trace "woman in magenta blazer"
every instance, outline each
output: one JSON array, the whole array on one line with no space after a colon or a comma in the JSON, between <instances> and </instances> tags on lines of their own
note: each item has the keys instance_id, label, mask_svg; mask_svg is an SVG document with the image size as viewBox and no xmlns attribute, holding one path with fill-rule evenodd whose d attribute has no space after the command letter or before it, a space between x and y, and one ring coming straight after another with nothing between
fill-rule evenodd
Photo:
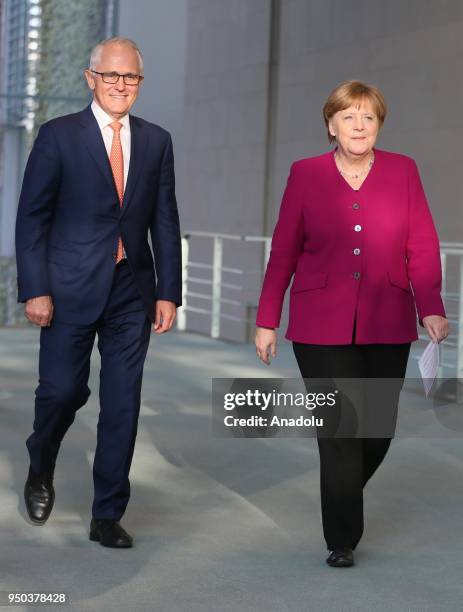
<instances>
[{"instance_id":1,"label":"woman in magenta blazer","mask_svg":"<svg viewBox=\"0 0 463 612\"><path fill-rule=\"evenodd\" d=\"M386 114L385 98L377 88L357 81L345 81L331 93L323 110L329 141L337 143L335 149L319 156L300 160L292 164L277 223L258 308L256 340L257 355L267 365L276 353L276 330L279 326L284 296L291 279L289 322L286 338L292 341L296 358L303 377L387 377L404 380L411 342L418 339L416 318L434 342L439 342L448 335L448 325L441 296L441 269L438 239L416 164L409 156L377 149L375 143ZM324 534L329 552L327 563L335 568L353 565L353 552L363 533L363 486L381 464L392 438L323 438L316 434L320 454L322 517Z\"/></svg>"}]
</instances>

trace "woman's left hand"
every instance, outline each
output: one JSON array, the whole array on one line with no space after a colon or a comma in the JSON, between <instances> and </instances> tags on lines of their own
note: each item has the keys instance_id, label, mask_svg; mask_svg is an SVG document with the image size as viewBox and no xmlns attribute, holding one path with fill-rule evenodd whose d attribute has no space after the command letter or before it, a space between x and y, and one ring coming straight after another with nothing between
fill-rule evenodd
<instances>
[{"instance_id":1,"label":"woman's left hand","mask_svg":"<svg viewBox=\"0 0 463 612\"><path fill-rule=\"evenodd\" d=\"M445 339L449 333L449 324L447 319L439 315L430 315L423 318L423 324L431 340L438 343Z\"/></svg>"}]
</instances>

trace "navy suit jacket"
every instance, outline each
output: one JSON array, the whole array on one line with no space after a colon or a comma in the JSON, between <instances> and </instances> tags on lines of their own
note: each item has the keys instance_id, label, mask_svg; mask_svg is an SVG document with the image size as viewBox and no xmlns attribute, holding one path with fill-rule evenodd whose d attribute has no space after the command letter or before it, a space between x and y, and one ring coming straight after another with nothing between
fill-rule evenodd
<instances>
[{"instance_id":1,"label":"navy suit jacket","mask_svg":"<svg viewBox=\"0 0 463 612\"><path fill-rule=\"evenodd\" d=\"M168 300L181 305L181 242L175 190L173 149L170 134L160 127L135 116L130 116L131 140L131 157L123 204L121 209L104 141L90 105L82 111L51 120L41 125L26 166L16 220L16 252L18 283L18 302L24 302L33 297L51 295L54 305L54 319L88 325L101 315L110 292L115 266L118 237L122 238L131 271L150 320L155 321L155 299ZM151 236L152 252L148 242L148 230Z\"/></svg>"}]
</instances>

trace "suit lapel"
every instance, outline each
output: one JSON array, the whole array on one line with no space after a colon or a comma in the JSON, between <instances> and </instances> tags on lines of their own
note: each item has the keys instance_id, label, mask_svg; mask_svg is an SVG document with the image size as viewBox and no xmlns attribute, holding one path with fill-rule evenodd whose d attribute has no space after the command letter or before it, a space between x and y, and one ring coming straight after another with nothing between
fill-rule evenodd
<instances>
[{"instance_id":1,"label":"suit lapel","mask_svg":"<svg viewBox=\"0 0 463 612\"><path fill-rule=\"evenodd\" d=\"M121 213L122 217L130 203L136 184L146 156L145 152L148 140L147 130L142 127L141 122L135 117L129 116L131 137L131 149L129 169L126 186L124 192L123 203Z\"/></svg>"},{"instance_id":2,"label":"suit lapel","mask_svg":"<svg viewBox=\"0 0 463 612\"><path fill-rule=\"evenodd\" d=\"M98 124L89 104L87 108L82 111L81 124L85 129L82 131L84 141L89 152L95 161L99 169L107 181L111 189L113 189L117 197L117 192L109 160L101 132Z\"/></svg>"}]
</instances>

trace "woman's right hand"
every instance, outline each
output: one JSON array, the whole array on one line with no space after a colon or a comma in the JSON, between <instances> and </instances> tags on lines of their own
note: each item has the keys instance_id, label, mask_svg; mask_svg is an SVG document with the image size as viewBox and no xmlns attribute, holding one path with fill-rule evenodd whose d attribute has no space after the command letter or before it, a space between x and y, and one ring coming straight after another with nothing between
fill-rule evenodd
<instances>
[{"instance_id":1,"label":"woman's right hand","mask_svg":"<svg viewBox=\"0 0 463 612\"><path fill-rule=\"evenodd\" d=\"M255 343L257 356L261 359L261 361L267 365L270 365L270 355L274 358L276 357L277 335L275 329L260 327L256 327Z\"/></svg>"}]
</instances>

